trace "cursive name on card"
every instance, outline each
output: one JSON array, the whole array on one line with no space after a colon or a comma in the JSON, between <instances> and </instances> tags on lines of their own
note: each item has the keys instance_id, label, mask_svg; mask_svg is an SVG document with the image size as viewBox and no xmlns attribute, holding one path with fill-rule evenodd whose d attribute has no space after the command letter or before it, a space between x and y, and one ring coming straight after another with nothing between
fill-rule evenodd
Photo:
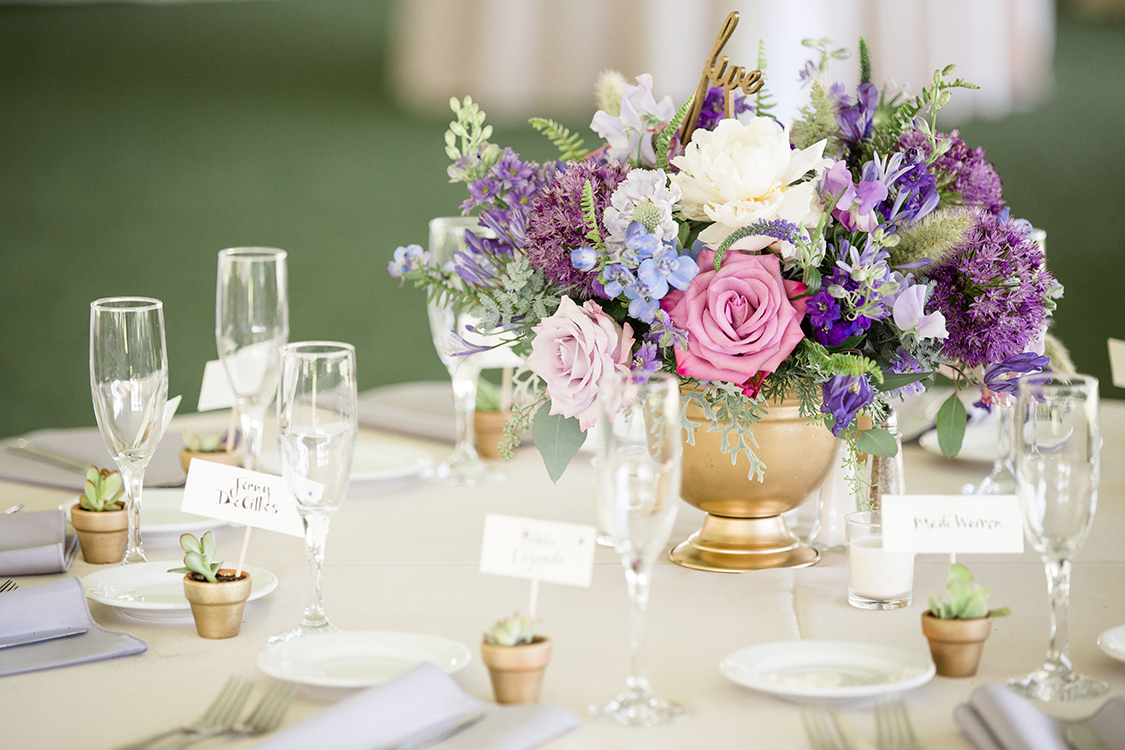
<instances>
[{"instance_id":1,"label":"cursive name on card","mask_svg":"<svg viewBox=\"0 0 1125 750\"><path fill-rule=\"evenodd\" d=\"M284 478L193 458L189 468L181 510L188 513L297 536L304 536L303 524L287 484ZM317 485L309 490L318 494L323 486Z\"/></svg>"},{"instance_id":2,"label":"cursive name on card","mask_svg":"<svg viewBox=\"0 0 1125 750\"><path fill-rule=\"evenodd\" d=\"M881 502L883 546L888 551L910 551L919 553L1022 553L1024 539L1021 513L1018 499L1013 495L981 496L905 495L884 495Z\"/></svg>"},{"instance_id":3,"label":"cursive name on card","mask_svg":"<svg viewBox=\"0 0 1125 750\"><path fill-rule=\"evenodd\" d=\"M236 405L236 397L230 383L225 369L220 360L213 360L206 363L197 406L198 412L232 408Z\"/></svg>"},{"instance_id":4,"label":"cursive name on card","mask_svg":"<svg viewBox=\"0 0 1125 750\"><path fill-rule=\"evenodd\" d=\"M593 562L596 545L596 530L591 526L516 517L488 513L485 520L481 557L481 572L562 584L586 587L591 583Z\"/></svg>"}]
</instances>

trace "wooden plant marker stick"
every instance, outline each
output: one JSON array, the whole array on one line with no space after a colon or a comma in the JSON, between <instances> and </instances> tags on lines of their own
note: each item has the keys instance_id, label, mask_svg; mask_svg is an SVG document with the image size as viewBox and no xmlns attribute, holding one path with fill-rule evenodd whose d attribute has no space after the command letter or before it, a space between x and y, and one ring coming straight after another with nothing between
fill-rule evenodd
<instances>
[{"instance_id":1,"label":"wooden plant marker stick","mask_svg":"<svg viewBox=\"0 0 1125 750\"><path fill-rule=\"evenodd\" d=\"M234 450L235 444L235 438L238 422L238 414L237 405L231 408L230 422L229 420L225 450L227 452Z\"/></svg>"},{"instance_id":2,"label":"wooden plant marker stick","mask_svg":"<svg viewBox=\"0 0 1125 750\"><path fill-rule=\"evenodd\" d=\"M536 618L537 604L539 588L539 580L533 578L530 585L528 611L528 618L534 621Z\"/></svg>"},{"instance_id":3,"label":"wooden plant marker stick","mask_svg":"<svg viewBox=\"0 0 1125 750\"><path fill-rule=\"evenodd\" d=\"M513 392L513 369L510 365L502 369L502 381L500 397L500 410L501 414L507 413L511 408Z\"/></svg>"},{"instance_id":4,"label":"wooden plant marker stick","mask_svg":"<svg viewBox=\"0 0 1125 750\"><path fill-rule=\"evenodd\" d=\"M244 564L252 529L253 527L248 524L245 528L245 532L236 570L235 577L236 579L240 577L243 569Z\"/></svg>"}]
</instances>

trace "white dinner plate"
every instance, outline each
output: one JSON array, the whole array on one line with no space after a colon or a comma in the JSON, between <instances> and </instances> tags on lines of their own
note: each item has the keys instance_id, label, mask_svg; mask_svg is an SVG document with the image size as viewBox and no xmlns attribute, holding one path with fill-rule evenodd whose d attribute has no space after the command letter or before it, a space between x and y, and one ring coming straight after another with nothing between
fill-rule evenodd
<instances>
[{"instance_id":1,"label":"white dinner plate","mask_svg":"<svg viewBox=\"0 0 1125 750\"><path fill-rule=\"evenodd\" d=\"M720 664L720 669L727 678L740 685L781 697L793 699L864 699L911 689L927 683L935 675L935 667L928 654L919 654L880 644L838 641L798 640L759 645L740 650L727 656Z\"/></svg>"},{"instance_id":2,"label":"white dinner plate","mask_svg":"<svg viewBox=\"0 0 1125 750\"><path fill-rule=\"evenodd\" d=\"M183 565L178 559L107 567L89 574L82 579L87 597L92 600L120 610L124 613L140 619L167 621L190 621L192 617L190 606L183 593L183 574L167 572ZM278 585L278 578L266 569L246 564L243 569L253 577L249 602L262 597L273 591Z\"/></svg>"},{"instance_id":3,"label":"white dinner plate","mask_svg":"<svg viewBox=\"0 0 1125 750\"><path fill-rule=\"evenodd\" d=\"M998 425L995 421L975 426L967 425L961 450L953 460L992 463L998 460ZM930 430L923 434L919 440L921 447L929 453L939 456L943 456L939 444L936 430Z\"/></svg>"},{"instance_id":4,"label":"white dinner plate","mask_svg":"<svg viewBox=\"0 0 1125 750\"><path fill-rule=\"evenodd\" d=\"M185 488L180 488L145 488L142 495L140 522L144 541L149 542L152 535L175 538L184 533L196 533L225 526L227 522L180 511ZM67 503L65 510L67 521L70 522L70 510L77 498L72 502Z\"/></svg>"},{"instance_id":5,"label":"white dinner plate","mask_svg":"<svg viewBox=\"0 0 1125 750\"><path fill-rule=\"evenodd\" d=\"M1098 638L1097 643L1104 653L1117 660L1125 662L1125 624L1103 632Z\"/></svg>"},{"instance_id":6,"label":"white dinner plate","mask_svg":"<svg viewBox=\"0 0 1125 750\"><path fill-rule=\"evenodd\" d=\"M354 482L383 481L407 477L421 474L431 467L434 461L433 455L427 450L413 446L391 441L358 441L356 446L352 462L350 480ZM263 454L262 465L263 470L280 475L281 469L279 455L275 450Z\"/></svg>"},{"instance_id":7,"label":"white dinner plate","mask_svg":"<svg viewBox=\"0 0 1125 750\"><path fill-rule=\"evenodd\" d=\"M462 669L472 658L467 646L442 637L421 634L371 631L353 631L332 633L299 638L268 647L260 653L257 662L258 669L274 678L318 686L348 688L366 687L383 683L422 663L431 663L449 673Z\"/></svg>"}]
</instances>

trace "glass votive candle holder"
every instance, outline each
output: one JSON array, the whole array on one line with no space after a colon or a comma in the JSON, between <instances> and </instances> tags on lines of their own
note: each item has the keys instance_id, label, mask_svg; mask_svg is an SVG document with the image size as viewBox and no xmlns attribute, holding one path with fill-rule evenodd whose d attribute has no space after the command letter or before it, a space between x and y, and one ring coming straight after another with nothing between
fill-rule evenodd
<instances>
[{"instance_id":1,"label":"glass votive candle holder","mask_svg":"<svg viewBox=\"0 0 1125 750\"><path fill-rule=\"evenodd\" d=\"M912 600L914 561L914 552L894 552L884 550L880 512L863 511L849 514L845 517L846 525L848 575L848 601L852 606L868 609L897 609L909 606Z\"/></svg>"}]
</instances>

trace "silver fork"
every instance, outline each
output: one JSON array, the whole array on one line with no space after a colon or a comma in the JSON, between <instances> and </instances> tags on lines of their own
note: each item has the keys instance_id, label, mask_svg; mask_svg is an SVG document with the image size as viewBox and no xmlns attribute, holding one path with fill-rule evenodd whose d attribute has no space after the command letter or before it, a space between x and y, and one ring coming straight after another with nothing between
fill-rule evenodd
<instances>
[{"instance_id":1,"label":"silver fork","mask_svg":"<svg viewBox=\"0 0 1125 750\"><path fill-rule=\"evenodd\" d=\"M914 731L904 702L901 697L896 697L875 702L876 739L879 750L920 750L920 745Z\"/></svg>"},{"instance_id":2,"label":"silver fork","mask_svg":"<svg viewBox=\"0 0 1125 750\"><path fill-rule=\"evenodd\" d=\"M274 680L247 717L224 730L206 734L190 735L166 747L162 750L176 750L218 734L226 734L244 736L258 736L272 731L279 725L297 690L297 684Z\"/></svg>"},{"instance_id":3,"label":"silver fork","mask_svg":"<svg viewBox=\"0 0 1125 750\"><path fill-rule=\"evenodd\" d=\"M2 583L0 583L0 593L11 591L15 590L19 588L18 584L12 579L8 578Z\"/></svg>"},{"instance_id":4,"label":"silver fork","mask_svg":"<svg viewBox=\"0 0 1125 750\"><path fill-rule=\"evenodd\" d=\"M823 706L812 708L801 708L801 716L803 725L812 750L851 750L852 746L844 735L834 712Z\"/></svg>"},{"instance_id":5,"label":"silver fork","mask_svg":"<svg viewBox=\"0 0 1125 750\"><path fill-rule=\"evenodd\" d=\"M192 735L205 734L209 737L218 731L224 731L231 727L248 699L253 683L250 679L231 677L215 699L200 717L192 723L165 731L138 742L123 746L116 750L142 750L151 747L164 738L177 733Z\"/></svg>"}]
</instances>

